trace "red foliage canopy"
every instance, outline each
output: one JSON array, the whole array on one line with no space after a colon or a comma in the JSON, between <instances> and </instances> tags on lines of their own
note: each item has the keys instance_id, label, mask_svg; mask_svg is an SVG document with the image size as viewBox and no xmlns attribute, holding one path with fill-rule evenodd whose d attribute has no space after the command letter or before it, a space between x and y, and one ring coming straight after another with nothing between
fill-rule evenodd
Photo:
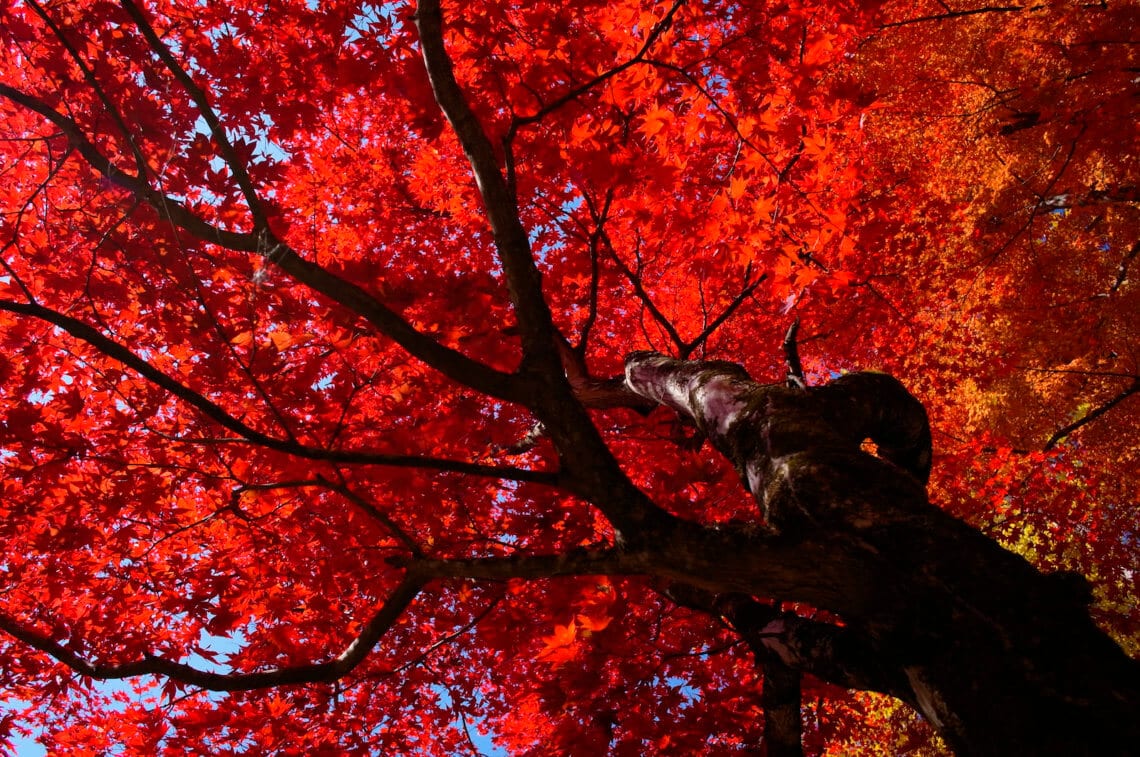
<instances>
[{"instance_id":1,"label":"red foliage canopy","mask_svg":"<svg viewBox=\"0 0 1140 757\"><path fill-rule=\"evenodd\" d=\"M1140 388L1137 87L1140 39L1134 7L1116 2L987 7L938 2L767 3L624 1L379 4L365 2L21 2L0 10L0 468L1 739L31 732L54 753L470 753L493 741L509 753L734 754L755 746L763 730L760 670L724 620L674 604L655 580L588 560L637 528L637 507L613 509L586 484L591 466L615 464L657 508L704 525L760 519L728 462L683 440L668 413L596 407L572 440L534 426L565 382L617 375L631 349L741 361L754 376L782 377L781 335L796 316L809 383L855 369L889 370L928 405L935 434L931 500L1047 569L1078 570L1095 585L1094 616L1134 657L1140 649L1136 585ZM814 685L804 697L807 751L877 742L885 753L938 749L927 728L889 700ZM600 436L612 458L570 453ZM825 608L785 607L833 623Z\"/></svg>"}]
</instances>

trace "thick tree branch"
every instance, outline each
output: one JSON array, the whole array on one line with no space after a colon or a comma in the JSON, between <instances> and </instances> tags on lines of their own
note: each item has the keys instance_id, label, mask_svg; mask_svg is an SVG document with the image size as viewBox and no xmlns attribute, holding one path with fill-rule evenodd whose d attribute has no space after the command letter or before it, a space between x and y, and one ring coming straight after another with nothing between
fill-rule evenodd
<instances>
[{"instance_id":1,"label":"thick tree branch","mask_svg":"<svg viewBox=\"0 0 1140 757\"><path fill-rule=\"evenodd\" d=\"M801 734L801 674L795 669L790 667L773 655L764 655L762 662L763 674L763 686L761 694L761 703L765 720L764 731L768 757L802 757L803 753Z\"/></svg>"},{"instance_id":2,"label":"thick tree branch","mask_svg":"<svg viewBox=\"0 0 1140 757\"><path fill-rule=\"evenodd\" d=\"M788 668L843 688L888 694L914 705L913 695L905 678L895 674L875 662L883 652L874 648L871 640L853 628L820 622L779 610L778 605L759 602L746 594L707 591L694 586L674 582L667 585L663 592L675 603L725 619L756 652L758 663L762 664L774 658Z\"/></svg>"},{"instance_id":3,"label":"thick tree branch","mask_svg":"<svg viewBox=\"0 0 1140 757\"><path fill-rule=\"evenodd\" d=\"M869 372L857 372L842 376L825 385L809 389L818 409L833 427L842 431L854 444L870 438L877 446L877 455L907 471L924 484L928 481L932 463L932 442L928 418L924 406L896 379L886 374Z\"/></svg>"},{"instance_id":4,"label":"thick tree branch","mask_svg":"<svg viewBox=\"0 0 1140 757\"><path fill-rule=\"evenodd\" d=\"M414 356L454 381L487 395L513 402L521 402L525 399L520 381L515 376L501 372L444 345L416 329L407 321L362 288L305 259L283 243L278 242L267 253L267 260L295 279L359 315Z\"/></svg>"},{"instance_id":5,"label":"thick tree branch","mask_svg":"<svg viewBox=\"0 0 1140 757\"><path fill-rule=\"evenodd\" d=\"M566 379L557 345L557 331L542 291L541 280L510 186L500 170L492 144L466 100L444 43L443 22L439 0L420 0L415 17L427 73L437 101L456 134L470 164L492 231L496 249L505 274L511 299L515 306L524 355L518 374L528 394L525 399L546 428L559 453L562 469L561 482L570 490L597 505L607 518L630 539L648 538L648 532L673 519L632 484L609 451Z\"/></svg>"},{"instance_id":6,"label":"thick tree branch","mask_svg":"<svg viewBox=\"0 0 1140 757\"><path fill-rule=\"evenodd\" d=\"M537 370L548 372L559 364L554 347L554 328L550 311L542 293L541 278L532 256L528 237L520 219L514 197L500 170L494 148L467 102L455 76L453 65L444 44L442 15L439 0L420 0L415 17L426 68L436 99L456 134L472 168L507 280L509 293L517 311L525 358L535 361Z\"/></svg>"},{"instance_id":7,"label":"thick tree branch","mask_svg":"<svg viewBox=\"0 0 1140 757\"><path fill-rule=\"evenodd\" d=\"M161 218L199 238L231 250L262 254L266 260L298 281L362 317L379 331L428 365L459 383L491 396L510 401L519 401L521 387L518 379L482 364L418 331L409 323L362 288L301 257L291 248L268 233L242 233L226 230L200 219L177 200L153 189L143 179L123 171L101 153L73 120L57 111L40 99L0 83L0 95L40 115L60 129L74 148L95 170L109 181L145 201Z\"/></svg>"},{"instance_id":8,"label":"thick tree branch","mask_svg":"<svg viewBox=\"0 0 1140 757\"><path fill-rule=\"evenodd\" d=\"M627 382L633 390L692 419L735 466L779 535L762 540L742 534L734 545L728 532L689 533L681 544L664 539L653 574L709 591L796 599L840 614L850 632L865 640L872 663L886 673L878 679L904 700L914 702L952 747L964 753L1071 753L1093 733L1106 732L1129 744L1138 700L1137 665L1093 624L1087 612L1087 583L1067 576L1043 576L1026 561L929 503L922 482L929 469L929 434L922 406L889 375L857 373L809 390L753 383L740 365L718 361L684 362L646 351L626 356ZM761 627L762 642L780 654L774 635L788 631L786 623ZM1063 724L1063 742L1039 730L1042 713ZM979 678L962 680L963 666L984 672L986 701L979 701ZM894 465L859 450L866 435L878 441L880 454ZM781 576L769 563L781 550L793 571ZM757 547L766 559L752 561Z\"/></svg>"},{"instance_id":9,"label":"thick tree branch","mask_svg":"<svg viewBox=\"0 0 1140 757\"><path fill-rule=\"evenodd\" d=\"M763 529L708 529L693 523L682 523L653 546L642 549L621 545L605 550L575 550L557 555L519 555L462 559L392 558L391 562L429 578L459 578L495 581L593 575L653 576L671 587L666 593L676 602L718 615L737 611L736 606L717 600L722 596L773 596L846 609L854 608L867 599L863 584L875 571L861 572L845 546L834 541L805 539L797 542L766 534ZM856 666L856 661L836 661L837 668L842 664Z\"/></svg>"},{"instance_id":10,"label":"thick tree branch","mask_svg":"<svg viewBox=\"0 0 1140 757\"><path fill-rule=\"evenodd\" d=\"M644 414L652 410L655 405L641 397L629 389L622 378L600 379L591 375L581 354L571 346L567 340L559 334L558 345L564 371L576 398L586 407L598 409L622 407L633 409Z\"/></svg>"}]
</instances>

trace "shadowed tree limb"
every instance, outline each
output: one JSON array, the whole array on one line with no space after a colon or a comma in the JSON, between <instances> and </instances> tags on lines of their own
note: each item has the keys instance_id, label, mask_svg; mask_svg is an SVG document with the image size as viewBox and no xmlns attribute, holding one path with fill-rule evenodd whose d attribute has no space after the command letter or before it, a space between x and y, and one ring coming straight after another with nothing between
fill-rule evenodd
<instances>
[{"instance_id":1,"label":"shadowed tree limb","mask_svg":"<svg viewBox=\"0 0 1140 757\"><path fill-rule=\"evenodd\" d=\"M516 308L525 361L534 361L538 370L549 370L560 363L554 347L554 328L551 313L542 293L540 275L533 259L527 234L520 220L514 197L502 172L493 146L466 100L454 73L453 65L444 44L442 15L439 0L422 0L417 5L415 19L426 69L436 100L457 136L470 164L493 236L496 249L505 274L511 299Z\"/></svg>"},{"instance_id":2,"label":"shadowed tree limb","mask_svg":"<svg viewBox=\"0 0 1140 757\"><path fill-rule=\"evenodd\" d=\"M292 440L280 439L259 431L234 416L214 402L163 372L124 346L106 336L88 324L38 304L0 300L0 310L31 317L53 324L74 337L90 345L104 355L130 368L154 384L196 409L209 419L241 438L214 441L235 442L243 441L269 449L307 459L333 462L423 468L482 476L550 484L556 483L559 477L554 473L436 458L349 450L334 450L307 446Z\"/></svg>"},{"instance_id":3,"label":"shadowed tree limb","mask_svg":"<svg viewBox=\"0 0 1140 757\"><path fill-rule=\"evenodd\" d=\"M1089 744L1099 742L1097 754L1126 754L1140 736L1134 714L1140 707L1140 668L1088 617L1088 585L1065 576L1043 576L1024 560L928 502L924 485L930 462L930 438L923 406L889 375L856 373L808 390L754 383L740 365L721 361L682 362L653 352L634 352L626 357L626 378L631 389L692 419L736 468L778 535L750 541L770 556L781 550L796 567L787 576L769 575L765 587L732 582L767 570L744 545L734 546L726 533L708 533L666 552L655 574L708 591L801 600L839 614L854 638L865 639L870 664L884 672L879 678L918 708L957 752L973 754L1092 754ZM787 632L789 620L760 628L765 645L782 652L773 635ZM867 436L879 442L880 459L859 449ZM780 658L786 663L797 657L786 648ZM1043 717L1055 727L1042 731Z\"/></svg>"},{"instance_id":4,"label":"shadowed tree limb","mask_svg":"<svg viewBox=\"0 0 1140 757\"><path fill-rule=\"evenodd\" d=\"M28 629L5 616L0 615L0 629L24 643L50 656L83 676L104 680L121 679L147 675L160 675L182 683L214 691L243 691L287 685L335 681L347 675L362 662L413 601L423 586L423 578L409 572L367 624L358 636L333 659L325 662L248 672L219 673L200 669L162 657L144 653L140 659L124 663L97 663L75 653L49 636Z\"/></svg>"},{"instance_id":5,"label":"shadowed tree limb","mask_svg":"<svg viewBox=\"0 0 1140 757\"><path fill-rule=\"evenodd\" d=\"M1067 437L1084 426L1106 413L1131 396L1140 393L1140 377L1134 377L1131 385L1104 403L1086 413L1079 419L1057 430L1046 443L1042 449L1047 452Z\"/></svg>"},{"instance_id":6,"label":"shadowed tree limb","mask_svg":"<svg viewBox=\"0 0 1140 757\"><path fill-rule=\"evenodd\" d=\"M120 4L135 23L153 51L179 82L195 104L217 145L222 159L231 170L249 209L255 230L268 229L268 221L252 179L244 162L240 160L205 92L196 84L183 67L179 65L168 48L159 37L141 9L131 0L120 0Z\"/></svg>"},{"instance_id":7,"label":"shadowed tree limb","mask_svg":"<svg viewBox=\"0 0 1140 757\"><path fill-rule=\"evenodd\" d=\"M789 327L784 338L783 345L787 375L786 381L788 386L792 388L806 389L807 385L798 351L797 336L800 323L798 316Z\"/></svg>"},{"instance_id":8,"label":"shadowed tree limb","mask_svg":"<svg viewBox=\"0 0 1140 757\"><path fill-rule=\"evenodd\" d=\"M582 404L577 401L563 368L556 329L542 290L541 279L511 188L500 168L495 149L464 96L444 42L443 21L439 0L420 0L414 17L427 74L437 102L457 137L470 164L492 233L496 250L505 275L510 297L515 307L524 357L515 376L519 399L535 413L556 446L562 466L560 482L571 491L595 504L619 531L632 540L648 539L650 532L674 520L632 484L609 451Z\"/></svg>"},{"instance_id":9,"label":"shadowed tree limb","mask_svg":"<svg viewBox=\"0 0 1140 757\"><path fill-rule=\"evenodd\" d=\"M514 577L550 577L566 575L591 575L626 572L622 565L628 558L618 551L597 553L578 552L546 558L493 558L465 560L392 559L392 563L406 562L406 575L359 634L334 658L329 661L249 672L217 673L147 653L134 661L121 663L94 662L70 649L47 634L34 631L6 616L0 614L0 630L62 663L81 675L102 680L122 679L147 675L160 675L181 683L214 691L243 691L288 685L332 682L347 675L360 665L397 621L428 581L434 578L470 577L503 580Z\"/></svg>"},{"instance_id":10,"label":"shadowed tree limb","mask_svg":"<svg viewBox=\"0 0 1140 757\"><path fill-rule=\"evenodd\" d=\"M278 268L296 280L357 314L420 360L457 382L491 396L510 401L519 401L521 385L517 378L486 366L418 331L409 323L362 288L301 257L291 248L266 233L246 233L227 230L200 219L177 200L154 189L141 178L123 171L99 151L73 120L55 110L41 99L0 83L0 95L40 115L60 129L74 149L104 178L146 202L161 218L203 240L236 251L255 253L265 256L267 263Z\"/></svg>"},{"instance_id":11,"label":"shadowed tree limb","mask_svg":"<svg viewBox=\"0 0 1140 757\"><path fill-rule=\"evenodd\" d=\"M753 647L763 668L763 686L761 694L761 703L765 720L764 739L769 757L802 757L803 753L801 733L801 677L798 671L786 665L777 657L765 654L761 656L763 647Z\"/></svg>"}]
</instances>

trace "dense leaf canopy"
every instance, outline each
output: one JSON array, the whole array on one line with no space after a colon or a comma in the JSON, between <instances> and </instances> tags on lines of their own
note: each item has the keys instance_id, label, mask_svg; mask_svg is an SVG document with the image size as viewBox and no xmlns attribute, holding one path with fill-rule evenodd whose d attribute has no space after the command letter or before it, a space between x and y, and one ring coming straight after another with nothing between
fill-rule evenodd
<instances>
[{"instance_id":1,"label":"dense leaf canopy","mask_svg":"<svg viewBox=\"0 0 1140 757\"><path fill-rule=\"evenodd\" d=\"M1075 570L1094 585L1093 617L1132 657L1140 653L1137 598L1140 425L1140 139L1135 131L1140 22L1130 3L756 2L621 0L388 4L353 1L7 2L0 11L0 632L0 740L32 734L54 753L462 753L673 754L741 754L761 741L763 669L724 617L685 605L655 576L590 558L629 541L658 509L695 524L761 523L762 515L731 466L665 411L634 407L610 381L634 349L734 361L772 382L784 379L783 334L795 317L808 384L865 368L893 373L928 407L934 435L931 501L1047 570ZM943 747L925 724L896 700L804 681L803 739L807 752L934 753ZM760 598L822 623L840 622L830 611L775 594Z\"/></svg>"}]
</instances>

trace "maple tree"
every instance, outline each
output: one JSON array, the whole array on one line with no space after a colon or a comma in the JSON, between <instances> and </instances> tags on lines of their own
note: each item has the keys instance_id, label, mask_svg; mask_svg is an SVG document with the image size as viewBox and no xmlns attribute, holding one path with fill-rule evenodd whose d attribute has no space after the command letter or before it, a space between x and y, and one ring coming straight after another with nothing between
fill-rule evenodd
<instances>
[{"instance_id":1,"label":"maple tree","mask_svg":"<svg viewBox=\"0 0 1140 757\"><path fill-rule=\"evenodd\" d=\"M1138 256L1137 17L1125 2L991 6L944 2L737 3L639 0L565 3L172 2L25 0L0 10L0 172L0 513L0 679L9 703L0 716L0 739L31 732L54 753L477 753L489 739L510 754L908 753L1125 753L1140 735L1137 480L1140 373Z\"/></svg>"}]
</instances>

